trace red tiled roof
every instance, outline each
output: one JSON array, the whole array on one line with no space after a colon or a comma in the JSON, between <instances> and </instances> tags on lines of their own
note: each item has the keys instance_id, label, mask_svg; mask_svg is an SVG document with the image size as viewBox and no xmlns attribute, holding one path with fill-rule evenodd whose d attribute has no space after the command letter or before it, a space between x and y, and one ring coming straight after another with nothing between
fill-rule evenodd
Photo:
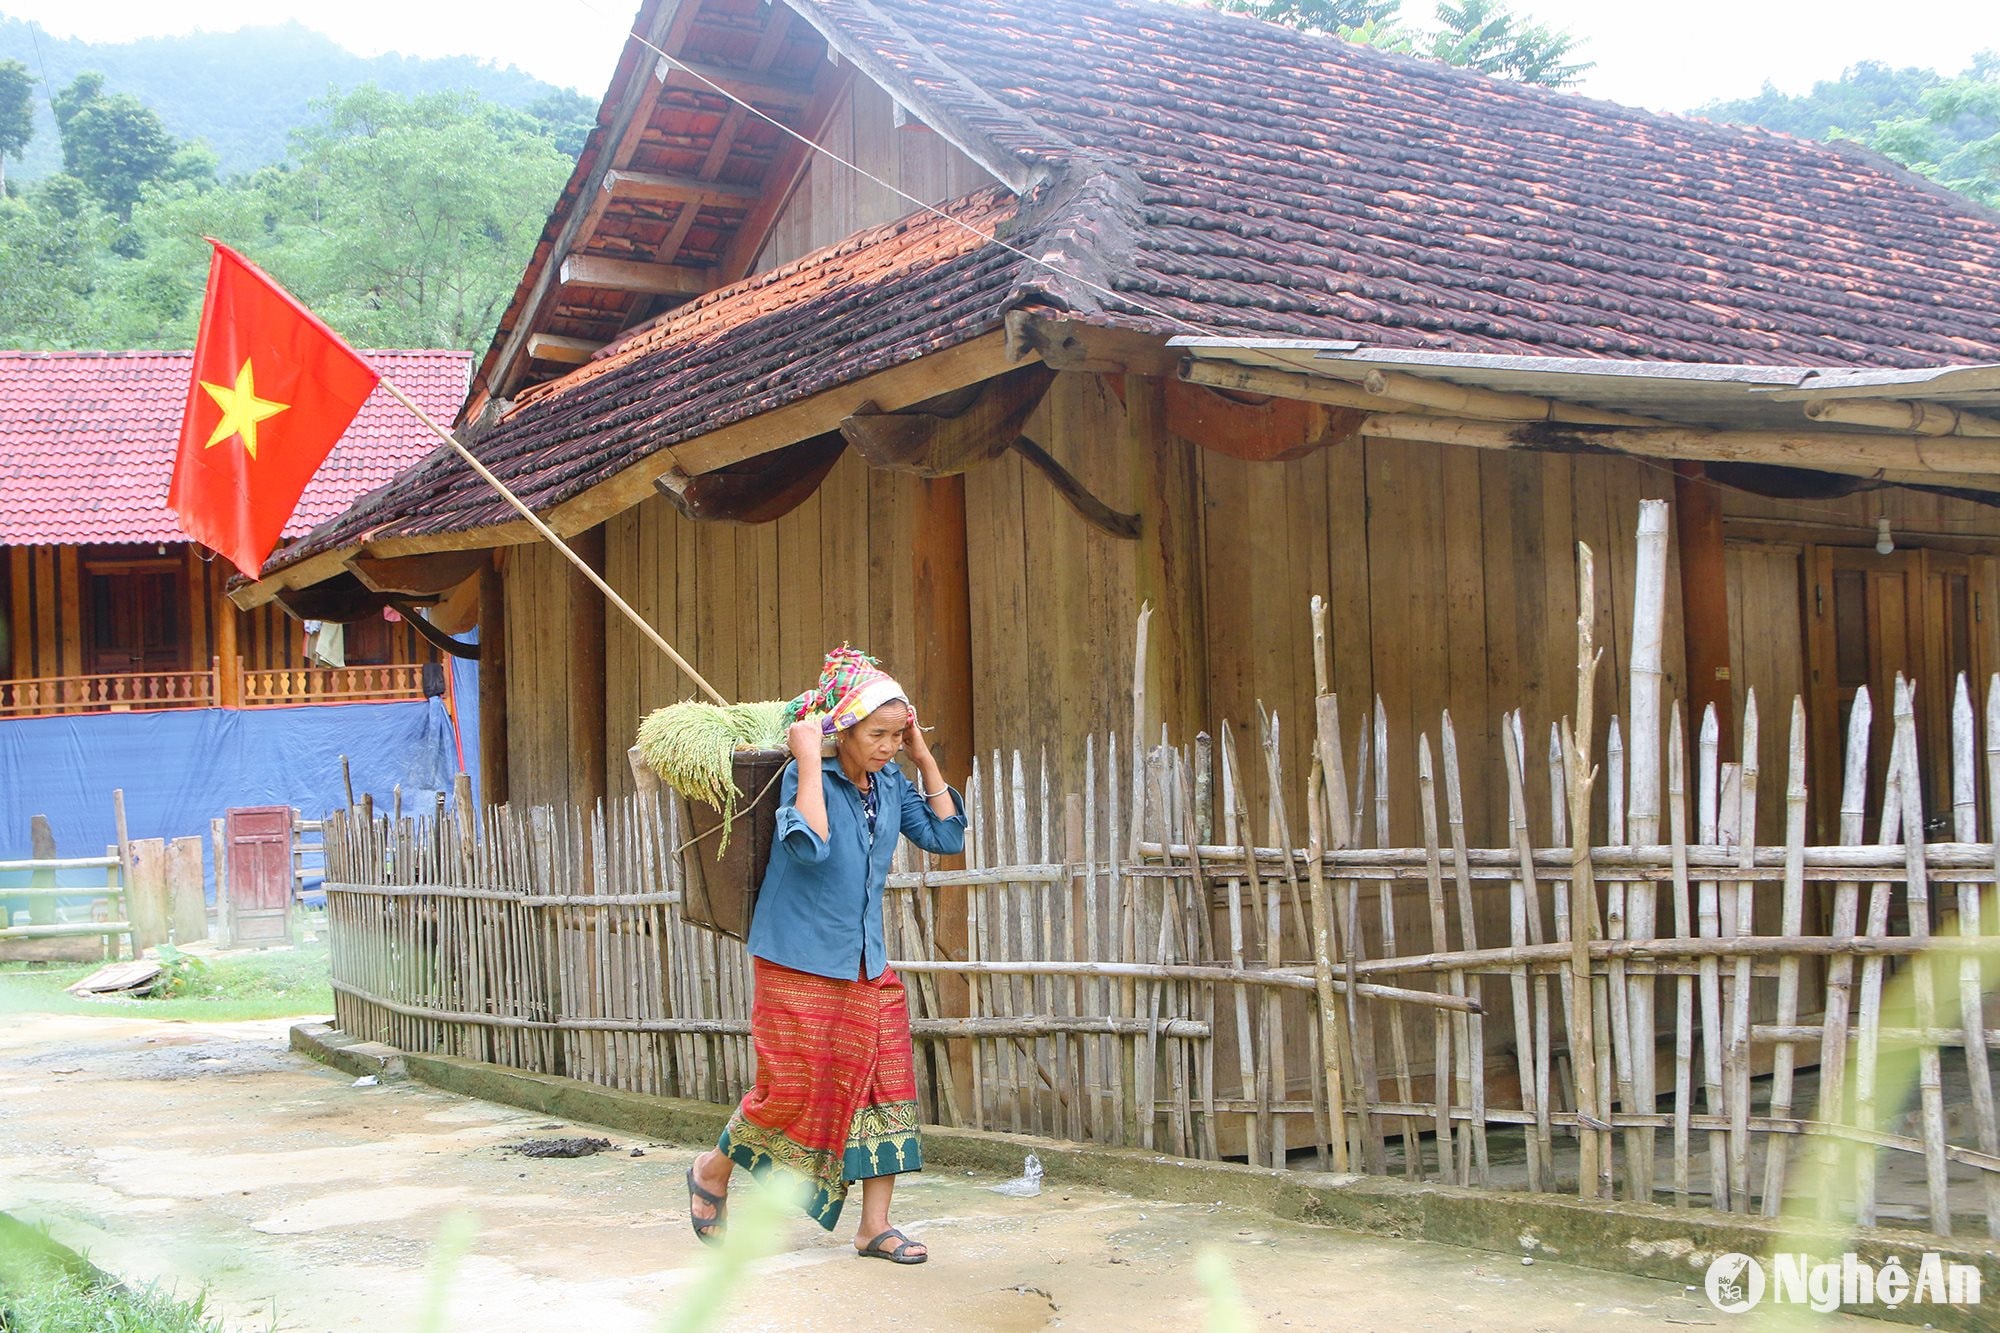
<instances>
[{"instance_id":1,"label":"red tiled roof","mask_svg":"<svg viewBox=\"0 0 2000 1333\"><path fill-rule=\"evenodd\" d=\"M191 351L0 352L0 546L186 541L166 501L192 360ZM432 449L436 437L379 388L311 482L285 532L292 537L335 515ZM435 417L447 420L464 396L470 356L456 351L379 351L366 354L375 365Z\"/></svg>"}]
</instances>

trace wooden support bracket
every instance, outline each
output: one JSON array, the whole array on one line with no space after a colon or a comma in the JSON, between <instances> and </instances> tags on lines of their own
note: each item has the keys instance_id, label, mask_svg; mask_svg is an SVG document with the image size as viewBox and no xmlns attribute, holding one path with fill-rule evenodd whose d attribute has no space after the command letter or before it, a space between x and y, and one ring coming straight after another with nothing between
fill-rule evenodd
<instances>
[{"instance_id":1,"label":"wooden support bracket","mask_svg":"<svg viewBox=\"0 0 2000 1333\"><path fill-rule=\"evenodd\" d=\"M932 478L957 475L1007 452L1055 379L1055 372L1042 364L1032 364L895 412L881 412L868 402L841 422L840 432L871 467Z\"/></svg>"},{"instance_id":2,"label":"wooden support bracket","mask_svg":"<svg viewBox=\"0 0 2000 1333\"><path fill-rule=\"evenodd\" d=\"M1065 501L1088 523L1115 538L1136 541L1140 535L1141 521L1139 515L1117 511L1090 493L1086 487L1031 438L1021 435L1014 440L1012 447L1023 459L1046 477Z\"/></svg>"},{"instance_id":3,"label":"wooden support bracket","mask_svg":"<svg viewBox=\"0 0 2000 1333\"><path fill-rule=\"evenodd\" d=\"M754 524L771 522L794 510L816 491L842 454L847 442L839 432L828 433L710 472L692 476L676 468L656 479L655 486L683 516L696 521Z\"/></svg>"}]
</instances>

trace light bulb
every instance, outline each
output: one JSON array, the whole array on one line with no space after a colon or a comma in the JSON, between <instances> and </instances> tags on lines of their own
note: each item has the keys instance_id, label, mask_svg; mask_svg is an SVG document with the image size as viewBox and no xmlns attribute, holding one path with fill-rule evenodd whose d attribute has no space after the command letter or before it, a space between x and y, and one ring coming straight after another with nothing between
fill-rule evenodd
<instances>
[{"instance_id":1,"label":"light bulb","mask_svg":"<svg viewBox=\"0 0 2000 1333\"><path fill-rule=\"evenodd\" d=\"M1895 549L1889 517L1884 515L1879 517L1876 525L1877 535L1875 549L1878 554L1886 556L1893 553Z\"/></svg>"}]
</instances>

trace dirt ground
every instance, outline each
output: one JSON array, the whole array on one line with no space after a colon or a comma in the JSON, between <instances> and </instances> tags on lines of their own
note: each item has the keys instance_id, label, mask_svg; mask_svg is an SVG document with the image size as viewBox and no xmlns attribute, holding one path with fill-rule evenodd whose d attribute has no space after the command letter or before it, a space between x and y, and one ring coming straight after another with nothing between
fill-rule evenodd
<instances>
[{"instance_id":1,"label":"dirt ground","mask_svg":"<svg viewBox=\"0 0 2000 1333\"><path fill-rule=\"evenodd\" d=\"M52 1224L57 1237L123 1277L166 1281L186 1294L203 1287L234 1329L399 1330L416 1328L434 1245L447 1218L469 1213L477 1229L451 1280L447 1329L547 1331L552 1320L593 1333L655 1328L701 1277L711 1257L689 1234L682 1176L693 1152L402 1083L367 1087L286 1050L287 1021L211 1024L11 1014L0 1028L0 1212ZM1209 1248L1225 1257L1256 1328L1511 1331L1726 1324L1697 1289L1485 1253L1355 1236L1216 1206L1169 1205L1049 1182L1038 1199L993 1194L993 1180L932 1172L903 1182L896 1219L931 1246L932 1262L910 1269L856 1259L845 1234L830 1236L802 1219L791 1224L787 1250L757 1264L727 1299L730 1329L978 1329L1202 1327L1209 1309L1193 1261ZM610 1137L617 1151L583 1159L528 1160L500 1145L579 1132ZM1837 1316L1832 1326L1883 1327Z\"/></svg>"}]
</instances>

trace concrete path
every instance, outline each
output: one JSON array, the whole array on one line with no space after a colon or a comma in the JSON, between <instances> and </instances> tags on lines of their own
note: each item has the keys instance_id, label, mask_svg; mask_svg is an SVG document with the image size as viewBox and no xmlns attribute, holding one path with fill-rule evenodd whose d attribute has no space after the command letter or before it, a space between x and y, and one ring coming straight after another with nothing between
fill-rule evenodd
<instances>
[{"instance_id":1,"label":"concrete path","mask_svg":"<svg viewBox=\"0 0 2000 1333\"><path fill-rule=\"evenodd\" d=\"M396 1331L416 1328L436 1239L451 1214L470 1214L477 1229L452 1278L445 1328L603 1333L656 1328L702 1277L712 1257L689 1234L682 1175L693 1153L404 1083L365 1087L286 1050L287 1021L213 1025L19 1014L0 1022L0 1212L53 1223L56 1236L112 1272L207 1291L234 1328ZM1214 1205L1165 1205L1049 1181L1041 1198L1011 1199L990 1192L991 1179L933 1173L911 1178L898 1195L898 1222L931 1245L932 1262L908 1269L855 1258L846 1235L829 1236L801 1219L785 1222L784 1251L759 1263L728 1297L726 1327L740 1329L1202 1328L1208 1308L1193 1262L1206 1249L1222 1255L1242 1292L1250 1327L1277 1329L1510 1331L1748 1325L1716 1314L1698 1289L1441 1246L1362 1238ZM501 1145L586 1132L612 1138L616 1152L575 1160L522 1158ZM1814 1327L1883 1327L1840 1316Z\"/></svg>"}]
</instances>

